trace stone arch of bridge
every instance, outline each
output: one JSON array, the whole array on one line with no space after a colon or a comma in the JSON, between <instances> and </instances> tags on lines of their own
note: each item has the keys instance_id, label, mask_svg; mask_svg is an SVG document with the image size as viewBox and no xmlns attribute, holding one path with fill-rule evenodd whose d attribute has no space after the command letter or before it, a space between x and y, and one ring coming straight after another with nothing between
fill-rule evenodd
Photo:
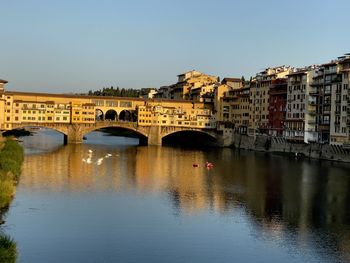
<instances>
[{"instance_id":1,"label":"stone arch of bridge","mask_svg":"<svg viewBox=\"0 0 350 263\"><path fill-rule=\"evenodd\" d=\"M143 130L139 129L133 125L125 124L127 125L104 122L103 124L97 125L92 127L88 127L82 130L82 134L83 136L89 133L100 129L109 128L114 128L123 129L132 132L132 133L137 135L142 138L142 137L146 139L148 138L148 135L145 130L144 132Z\"/></svg>"},{"instance_id":2,"label":"stone arch of bridge","mask_svg":"<svg viewBox=\"0 0 350 263\"><path fill-rule=\"evenodd\" d=\"M135 110L128 110L124 109L126 110L122 110L119 115L119 120L124 121L134 122L137 121L137 114Z\"/></svg>"},{"instance_id":3,"label":"stone arch of bridge","mask_svg":"<svg viewBox=\"0 0 350 263\"><path fill-rule=\"evenodd\" d=\"M106 118L105 117L103 110L102 110L98 108L96 108L95 113L96 122L97 121L102 121Z\"/></svg>"},{"instance_id":4,"label":"stone arch of bridge","mask_svg":"<svg viewBox=\"0 0 350 263\"><path fill-rule=\"evenodd\" d=\"M35 128L43 128L53 130L62 134L66 136L68 135L68 130L66 126L67 125L61 125L57 124L53 125L41 124L22 124L18 125L13 125L13 126L12 130L7 130L10 131L18 129Z\"/></svg>"},{"instance_id":5,"label":"stone arch of bridge","mask_svg":"<svg viewBox=\"0 0 350 263\"><path fill-rule=\"evenodd\" d=\"M105 112L104 116L104 120L106 120L117 121L119 116L117 111L113 109L109 109Z\"/></svg>"}]
</instances>

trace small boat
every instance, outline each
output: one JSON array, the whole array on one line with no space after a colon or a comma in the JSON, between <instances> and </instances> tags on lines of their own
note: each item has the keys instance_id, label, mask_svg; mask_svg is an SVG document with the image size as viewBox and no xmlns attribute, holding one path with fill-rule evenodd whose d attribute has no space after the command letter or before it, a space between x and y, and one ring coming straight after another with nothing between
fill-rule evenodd
<instances>
[{"instance_id":1,"label":"small boat","mask_svg":"<svg viewBox=\"0 0 350 263\"><path fill-rule=\"evenodd\" d=\"M206 162L205 165L207 169L212 169L214 166L212 163L208 162Z\"/></svg>"}]
</instances>

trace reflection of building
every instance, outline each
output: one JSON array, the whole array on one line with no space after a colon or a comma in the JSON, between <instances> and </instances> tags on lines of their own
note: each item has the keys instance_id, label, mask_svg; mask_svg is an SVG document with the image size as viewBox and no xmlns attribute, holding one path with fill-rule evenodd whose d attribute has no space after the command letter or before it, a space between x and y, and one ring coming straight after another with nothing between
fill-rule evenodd
<instances>
[{"instance_id":1,"label":"reflection of building","mask_svg":"<svg viewBox=\"0 0 350 263\"><path fill-rule=\"evenodd\" d=\"M350 218L347 212L350 195L348 190L350 183L348 168L335 168L328 164L317 165L307 162L302 163L276 157L265 157L249 153L238 154L228 149L211 153L164 147L128 147L124 148L96 147L93 152L93 165L83 164L82 159L87 157L89 146L85 144L62 147L53 152L40 155L28 155L25 160L20 185L35 189L45 189L76 192L88 191L92 194L96 191L133 191L167 193L177 213L199 213L203 211L227 213L234 218L236 212L261 233L278 238L282 235L291 236L312 249L335 247L345 254L350 244L348 227ZM330 245L330 240L314 242L321 237L310 230L314 228L330 231L336 237ZM106 149L113 155L104 161L99 167L95 163L97 159L106 155ZM209 172L203 165L207 160L215 162L215 168ZM195 169L192 164L200 164ZM315 248L315 243L321 245Z\"/></svg>"}]
</instances>

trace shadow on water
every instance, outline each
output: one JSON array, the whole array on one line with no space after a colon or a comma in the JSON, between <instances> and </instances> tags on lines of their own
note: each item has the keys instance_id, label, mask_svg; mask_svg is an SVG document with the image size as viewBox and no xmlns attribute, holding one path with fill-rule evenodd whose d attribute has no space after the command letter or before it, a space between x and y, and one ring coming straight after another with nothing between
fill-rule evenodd
<instances>
[{"instance_id":1,"label":"shadow on water","mask_svg":"<svg viewBox=\"0 0 350 263\"><path fill-rule=\"evenodd\" d=\"M169 146L185 148L190 149L203 149L203 150L214 147L217 147L217 143L216 139L205 133L200 132L188 131L180 131L182 132L177 132L164 137L162 140L162 145Z\"/></svg>"}]
</instances>

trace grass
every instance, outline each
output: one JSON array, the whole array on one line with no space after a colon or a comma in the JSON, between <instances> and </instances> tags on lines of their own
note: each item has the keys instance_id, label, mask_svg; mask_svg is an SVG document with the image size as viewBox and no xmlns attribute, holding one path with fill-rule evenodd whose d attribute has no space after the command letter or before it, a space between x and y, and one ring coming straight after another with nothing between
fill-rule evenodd
<instances>
[{"instance_id":1,"label":"grass","mask_svg":"<svg viewBox=\"0 0 350 263\"><path fill-rule=\"evenodd\" d=\"M11 238L6 235L4 235L0 234L0 262L9 263L15 263L16 262L17 254L17 246L15 241Z\"/></svg>"},{"instance_id":2,"label":"grass","mask_svg":"<svg viewBox=\"0 0 350 263\"><path fill-rule=\"evenodd\" d=\"M0 157L0 209L8 206L14 195L15 191L15 185L19 178L24 157L23 149L17 142L12 140L12 138L8 138L1 144Z\"/></svg>"},{"instance_id":3,"label":"grass","mask_svg":"<svg viewBox=\"0 0 350 263\"><path fill-rule=\"evenodd\" d=\"M7 207L11 201L14 195L15 191L15 183L13 179L11 177L13 176L6 176L10 178L7 178L1 174L0 177L0 209L3 208Z\"/></svg>"},{"instance_id":4,"label":"grass","mask_svg":"<svg viewBox=\"0 0 350 263\"><path fill-rule=\"evenodd\" d=\"M15 186L18 181L21 171L21 167L24 159L24 155L23 148L15 141L11 138L7 138L4 141L1 137L0 144L0 213L3 208L8 207L15 193ZM16 262L17 254L17 249L16 244L11 238L4 234L0 233L0 262L9 263Z\"/></svg>"},{"instance_id":5,"label":"grass","mask_svg":"<svg viewBox=\"0 0 350 263\"><path fill-rule=\"evenodd\" d=\"M0 152L0 172L6 173L10 173L13 175L13 179L16 181L18 180L21 172L21 168L24 158L24 154L23 149L17 142L12 140L12 138L7 138Z\"/></svg>"}]
</instances>

